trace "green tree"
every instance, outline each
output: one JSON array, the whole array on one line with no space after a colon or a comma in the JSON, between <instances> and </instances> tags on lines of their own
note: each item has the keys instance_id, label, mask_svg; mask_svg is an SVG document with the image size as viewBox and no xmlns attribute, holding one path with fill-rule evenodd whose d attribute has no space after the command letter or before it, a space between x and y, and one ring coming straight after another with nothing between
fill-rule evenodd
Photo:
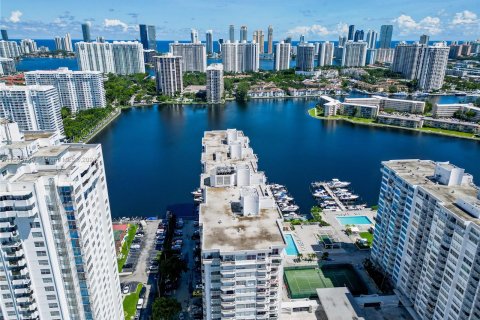
<instances>
[{"instance_id":1,"label":"green tree","mask_svg":"<svg viewBox=\"0 0 480 320\"><path fill-rule=\"evenodd\" d=\"M174 282L181 276L182 272L186 272L188 270L186 262L182 259L175 255L170 255L172 256L166 257L159 262L159 271L164 278L168 278Z\"/></svg>"},{"instance_id":2,"label":"green tree","mask_svg":"<svg viewBox=\"0 0 480 320\"><path fill-rule=\"evenodd\" d=\"M433 104L429 101L427 101L426 100L425 105L424 113L429 113L431 112L433 108Z\"/></svg>"},{"instance_id":3,"label":"green tree","mask_svg":"<svg viewBox=\"0 0 480 320\"><path fill-rule=\"evenodd\" d=\"M238 83L235 95L236 100L239 101L247 101L248 99L248 92L250 88L249 82L243 81L239 83Z\"/></svg>"},{"instance_id":4,"label":"green tree","mask_svg":"<svg viewBox=\"0 0 480 320\"><path fill-rule=\"evenodd\" d=\"M154 300L152 307L152 320L167 320L176 319L178 315L182 310L181 305L178 301L172 298L166 297L161 297Z\"/></svg>"}]
</instances>

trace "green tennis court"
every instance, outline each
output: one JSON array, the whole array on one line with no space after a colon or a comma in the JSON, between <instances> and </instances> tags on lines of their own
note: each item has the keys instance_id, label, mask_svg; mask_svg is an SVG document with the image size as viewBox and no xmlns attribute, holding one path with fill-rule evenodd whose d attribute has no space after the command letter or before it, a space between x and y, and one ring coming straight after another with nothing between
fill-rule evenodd
<instances>
[{"instance_id":1,"label":"green tennis court","mask_svg":"<svg viewBox=\"0 0 480 320\"><path fill-rule=\"evenodd\" d=\"M367 292L366 287L350 265L328 265L321 268L308 266L302 267L285 268L284 273L284 277L288 290L289 295L292 299L303 298L316 298L316 288L330 288L347 286L353 295L366 294Z\"/></svg>"}]
</instances>

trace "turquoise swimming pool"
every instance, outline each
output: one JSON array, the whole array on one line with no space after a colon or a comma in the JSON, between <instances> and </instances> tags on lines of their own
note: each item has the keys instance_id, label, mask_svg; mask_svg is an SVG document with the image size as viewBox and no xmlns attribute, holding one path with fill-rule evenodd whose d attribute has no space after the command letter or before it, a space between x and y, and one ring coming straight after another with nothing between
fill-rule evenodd
<instances>
[{"instance_id":1,"label":"turquoise swimming pool","mask_svg":"<svg viewBox=\"0 0 480 320\"><path fill-rule=\"evenodd\" d=\"M286 251L287 255L292 256L297 256L299 252L296 245L292 235L290 234L285 234L285 239L287 244L286 249Z\"/></svg>"},{"instance_id":2,"label":"turquoise swimming pool","mask_svg":"<svg viewBox=\"0 0 480 320\"><path fill-rule=\"evenodd\" d=\"M343 225L361 225L372 224L372 221L366 216L336 216L336 219Z\"/></svg>"}]
</instances>

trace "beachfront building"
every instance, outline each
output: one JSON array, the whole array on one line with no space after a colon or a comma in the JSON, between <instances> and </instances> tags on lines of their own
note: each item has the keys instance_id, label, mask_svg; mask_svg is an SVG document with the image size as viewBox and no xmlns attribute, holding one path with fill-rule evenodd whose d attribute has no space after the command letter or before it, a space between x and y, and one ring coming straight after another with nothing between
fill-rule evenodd
<instances>
[{"instance_id":1,"label":"beachfront building","mask_svg":"<svg viewBox=\"0 0 480 320\"><path fill-rule=\"evenodd\" d=\"M337 113L341 106L341 102L338 100L325 95L322 95L320 98L318 103L316 107L317 111L317 115L324 116L324 117L333 116L337 115Z\"/></svg>"},{"instance_id":2,"label":"beachfront building","mask_svg":"<svg viewBox=\"0 0 480 320\"><path fill-rule=\"evenodd\" d=\"M206 49L205 45L199 42L185 43L180 43L176 41L170 44L170 51L174 56L178 56L182 57L183 68L182 66L183 72L205 72L207 67Z\"/></svg>"},{"instance_id":3,"label":"beachfront building","mask_svg":"<svg viewBox=\"0 0 480 320\"><path fill-rule=\"evenodd\" d=\"M182 57L178 56L174 56L170 53L160 56L155 56L156 90L163 95L172 96L183 92L183 69Z\"/></svg>"},{"instance_id":4,"label":"beachfront building","mask_svg":"<svg viewBox=\"0 0 480 320\"><path fill-rule=\"evenodd\" d=\"M423 127L423 118L421 117L411 115L393 114L386 114L384 113L377 116L377 122L382 124L402 127L418 129Z\"/></svg>"},{"instance_id":5,"label":"beachfront building","mask_svg":"<svg viewBox=\"0 0 480 320\"><path fill-rule=\"evenodd\" d=\"M460 168L449 163L420 160L394 160L382 162L382 178L371 259L384 273L404 298L410 303L420 319L480 319L480 303L478 299L478 293L480 274L480 223L480 197L479 188L473 184L473 177Z\"/></svg>"},{"instance_id":6,"label":"beachfront building","mask_svg":"<svg viewBox=\"0 0 480 320\"><path fill-rule=\"evenodd\" d=\"M46 131L21 134L16 123L1 119L0 124L0 154L2 159L0 181L1 204L0 227L0 295L0 318L7 320L32 319L71 319L116 320L124 318L118 270L113 237L111 215L101 145L61 144L56 133Z\"/></svg>"},{"instance_id":7,"label":"beachfront building","mask_svg":"<svg viewBox=\"0 0 480 320\"><path fill-rule=\"evenodd\" d=\"M60 68L57 70L41 70L25 72L25 81L27 85L50 85L55 87L59 97L60 106L69 108L72 113L82 110L101 107L106 107L106 103L105 92L102 73L98 71L73 71L66 68Z\"/></svg>"},{"instance_id":8,"label":"beachfront building","mask_svg":"<svg viewBox=\"0 0 480 320\"><path fill-rule=\"evenodd\" d=\"M339 113L346 116L350 116L358 118L374 119L377 117L379 110L380 109L376 106L366 105L345 102L340 105Z\"/></svg>"},{"instance_id":9,"label":"beachfront building","mask_svg":"<svg viewBox=\"0 0 480 320\"><path fill-rule=\"evenodd\" d=\"M61 107L58 96L57 90L52 86L43 86L39 85L27 86L10 86L0 83L0 117L16 122L22 131L36 131L43 130L54 131L60 133L64 132L63 123L61 117Z\"/></svg>"},{"instance_id":10,"label":"beachfront building","mask_svg":"<svg viewBox=\"0 0 480 320\"><path fill-rule=\"evenodd\" d=\"M206 89L207 95L207 103L217 104L223 102L224 92L223 68L222 64L212 64L207 67L206 71L207 81Z\"/></svg>"},{"instance_id":11,"label":"beachfront building","mask_svg":"<svg viewBox=\"0 0 480 320\"><path fill-rule=\"evenodd\" d=\"M55 43L55 49L61 51L73 52L73 49L71 37L69 33L68 33L63 37L56 36L54 39Z\"/></svg>"},{"instance_id":12,"label":"beachfront building","mask_svg":"<svg viewBox=\"0 0 480 320\"><path fill-rule=\"evenodd\" d=\"M201 254L204 312L204 319L270 319L279 317L283 286L283 264L285 243L282 232L282 217L273 197L266 187L266 178L263 172L258 171L257 158L249 144L249 139L241 131L231 129L219 131L206 131L202 140L202 171L200 183L204 201L199 206L199 216L201 240Z\"/></svg>"},{"instance_id":13,"label":"beachfront building","mask_svg":"<svg viewBox=\"0 0 480 320\"><path fill-rule=\"evenodd\" d=\"M423 114L425 109L425 102L423 101L410 100L400 99L394 99L386 97L380 96L373 96L370 98L346 98L344 102L351 103L356 103L377 106L380 108L380 111L399 112L418 114Z\"/></svg>"}]
</instances>

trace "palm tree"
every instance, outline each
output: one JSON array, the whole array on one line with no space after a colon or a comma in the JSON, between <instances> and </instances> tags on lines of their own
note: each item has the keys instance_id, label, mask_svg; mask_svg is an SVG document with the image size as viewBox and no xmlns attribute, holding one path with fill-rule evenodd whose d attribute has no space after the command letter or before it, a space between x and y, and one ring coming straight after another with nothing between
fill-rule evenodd
<instances>
[{"instance_id":1,"label":"palm tree","mask_svg":"<svg viewBox=\"0 0 480 320\"><path fill-rule=\"evenodd\" d=\"M298 253L297 256L298 261L300 262L302 260L303 256L303 254L302 253Z\"/></svg>"}]
</instances>

